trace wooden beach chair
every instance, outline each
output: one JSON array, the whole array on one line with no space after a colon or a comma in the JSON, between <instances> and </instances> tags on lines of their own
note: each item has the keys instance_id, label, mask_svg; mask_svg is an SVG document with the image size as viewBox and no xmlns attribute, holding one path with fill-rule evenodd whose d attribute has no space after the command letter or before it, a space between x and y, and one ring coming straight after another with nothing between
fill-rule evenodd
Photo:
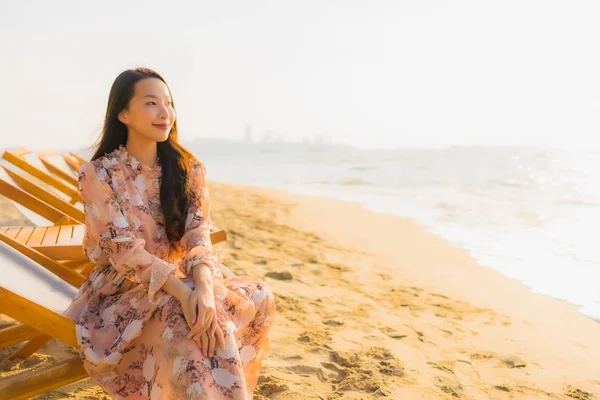
<instances>
[{"instance_id":1,"label":"wooden beach chair","mask_svg":"<svg viewBox=\"0 0 600 400\"><path fill-rule=\"evenodd\" d=\"M5 165L0 165L0 194L11 200L23 215L30 220L36 225L55 225L84 223L84 212L57 196L43 190L43 185L33 177L28 177L24 174L16 171L15 169Z\"/></svg>"},{"instance_id":2,"label":"wooden beach chair","mask_svg":"<svg viewBox=\"0 0 600 400\"><path fill-rule=\"evenodd\" d=\"M62 155L64 160L69 166L72 170L75 175L77 176L82 165L88 162L88 161L73 152L70 152Z\"/></svg>"},{"instance_id":3,"label":"wooden beach chair","mask_svg":"<svg viewBox=\"0 0 600 400\"><path fill-rule=\"evenodd\" d=\"M85 217L83 212L63 200L36 187L36 183L23 176L7 168L0 167L0 194L10 199L25 216L37 225L35 226L0 226L0 232L13 239L44 254L72 268L81 268L81 273L87 276L93 267L86 259L81 246L84 234L84 225ZM217 227L213 227L211 234L211 242L215 244L226 240L226 232ZM31 192L26 192L23 188L29 189ZM17 183L21 184L21 188Z\"/></svg>"},{"instance_id":4,"label":"wooden beach chair","mask_svg":"<svg viewBox=\"0 0 600 400\"><path fill-rule=\"evenodd\" d=\"M46 168L51 174L78 189L78 171L75 173L64 158L65 154L49 151L35 153Z\"/></svg>"},{"instance_id":5,"label":"wooden beach chair","mask_svg":"<svg viewBox=\"0 0 600 400\"><path fill-rule=\"evenodd\" d=\"M64 262L60 262L12 237L0 232L0 241L23 254L72 286L78 288L84 283L86 278L93 269L95 265L89 262L85 257L82 250L81 243L71 246L73 251L79 251L82 255L82 260L78 262L84 267L79 271L74 270L74 267L78 265L76 261L70 263ZM30 340L9 357L11 359L28 357L36 351L51 338L47 335L39 335L35 336L31 331L21 332L20 328L12 328L7 328L9 332L4 334L11 338L13 345L22 341L28 340ZM211 242L216 243L226 240L226 233L221 229L215 228L211 234ZM225 277L231 277L235 276L226 266L220 266L222 272ZM83 236L83 225L77 225L72 227L80 230L79 236ZM2 332L0 329L0 345L2 342ZM13 341L19 337L23 340L15 342ZM25 336L17 336L20 334Z\"/></svg>"},{"instance_id":6,"label":"wooden beach chair","mask_svg":"<svg viewBox=\"0 0 600 400\"><path fill-rule=\"evenodd\" d=\"M0 242L0 265L2 269L0 276L0 312L19 322L21 324L0 330L0 349L20 343L28 338L35 340L54 338L74 348L77 346L74 322L62 314L75 296L77 289L36 262L5 243ZM87 374L83 368L80 357L76 355L38 370L19 374L0 380L0 399L27 399L45 392L85 378Z\"/></svg>"},{"instance_id":7,"label":"wooden beach chair","mask_svg":"<svg viewBox=\"0 0 600 400\"><path fill-rule=\"evenodd\" d=\"M54 338L76 349L77 344L74 322L63 314L76 294L77 287L81 285L83 277L62 278L50 271L45 263L53 261L41 254L25 249L16 242L0 234L0 265L2 269L0 276L0 313L6 315L20 323L0 330L0 349L29 341L10 358L28 357L50 339ZM88 376L83 367L80 357L76 355L37 370L23 373L0 380L0 399L10 399L17 400L26 399L83 379Z\"/></svg>"},{"instance_id":8,"label":"wooden beach chair","mask_svg":"<svg viewBox=\"0 0 600 400\"><path fill-rule=\"evenodd\" d=\"M23 211L18 205L23 205L23 201L28 197L32 196L60 212L71 220L80 223L85 222L85 216L82 203L77 206L58 194L48 190L48 186L35 177L15 168L11 165L7 165L4 163L0 165L0 184L4 186L4 190L0 193L11 200L16 204L19 211ZM40 219L34 217L32 221L36 225L40 224ZM24 215L31 220L31 214ZM23 192L25 192L30 196L24 196ZM9 192L13 194L9 195L3 192Z\"/></svg>"},{"instance_id":9,"label":"wooden beach chair","mask_svg":"<svg viewBox=\"0 0 600 400\"><path fill-rule=\"evenodd\" d=\"M1 233L60 262L66 267L79 270L87 276L94 266L85 257L82 249L84 213L80 210L58 197L44 191L35 179L16 172L11 169L0 166L0 194L11 200L17 209L32 222L35 226L0 226Z\"/></svg>"},{"instance_id":10,"label":"wooden beach chair","mask_svg":"<svg viewBox=\"0 0 600 400\"><path fill-rule=\"evenodd\" d=\"M85 226L81 224L65 225L34 227L24 226L4 227L0 227L0 233L53 259L58 260L64 260L81 261L86 260L82 247L82 242L85 231ZM213 227L211 231L211 243L216 244L226 240L226 232L219 228Z\"/></svg>"},{"instance_id":11,"label":"wooden beach chair","mask_svg":"<svg viewBox=\"0 0 600 400\"><path fill-rule=\"evenodd\" d=\"M72 185L54 176L44 168L40 160L41 165L35 165L34 162L36 160L37 156L29 150L25 148L20 148L13 150L7 150L3 153L2 158L16 167L26 172L32 176L38 179L58 192L63 194L66 198L68 203L73 204L80 203L81 200L78 189Z\"/></svg>"}]
</instances>

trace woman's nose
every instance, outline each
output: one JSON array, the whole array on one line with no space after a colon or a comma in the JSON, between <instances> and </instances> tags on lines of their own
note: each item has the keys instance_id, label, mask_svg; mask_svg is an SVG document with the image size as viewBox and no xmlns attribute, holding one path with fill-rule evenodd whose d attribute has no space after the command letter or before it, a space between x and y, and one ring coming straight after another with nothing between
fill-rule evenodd
<instances>
[{"instance_id":1,"label":"woman's nose","mask_svg":"<svg viewBox=\"0 0 600 400\"><path fill-rule=\"evenodd\" d=\"M160 118L164 120L168 119L170 115L167 107L162 107L161 113L160 114Z\"/></svg>"}]
</instances>

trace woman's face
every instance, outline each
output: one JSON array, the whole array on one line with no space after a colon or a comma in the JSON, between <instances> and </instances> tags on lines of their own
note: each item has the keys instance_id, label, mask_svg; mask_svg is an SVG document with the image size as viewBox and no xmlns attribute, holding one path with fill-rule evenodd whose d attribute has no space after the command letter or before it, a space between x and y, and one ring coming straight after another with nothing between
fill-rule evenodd
<instances>
[{"instance_id":1,"label":"woman's face","mask_svg":"<svg viewBox=\"0 0 600 400\"><path fill-rule=\"evenodd\" d=\"M167 140L170 131L176 118L176 114L172 104L171 96L168 88L160 79L154 78L146 78L139 81L135 84L133 97L130 100L126 109L119 114L119 120L127 126L129 135L140 135L146 139L157 142L162 142Z\"/></svg>"}]
</instances>

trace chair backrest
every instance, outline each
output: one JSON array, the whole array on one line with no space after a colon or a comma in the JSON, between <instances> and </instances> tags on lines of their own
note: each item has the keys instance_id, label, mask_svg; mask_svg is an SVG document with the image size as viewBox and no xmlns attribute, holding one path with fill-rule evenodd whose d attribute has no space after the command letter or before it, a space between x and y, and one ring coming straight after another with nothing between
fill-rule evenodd
<instances>
[{"instance_id":1,"label":"chair backrest","mask_svg":"<svg viewBox=\"0 0 600 400\"><path fill-rule=\"evenodd\" d=\"M40 226L45 225L72 223L83 223L85 219L84 213L81 205L77 206L70 204L64 199L49 191L45 190L45 184L34 177L30 176L9 165L0 162L0 194L12 200L17 209L36 225Z\"/></svg>"},{"instance_id":2,"label":"chair backrest","mask_svg":"<svg viewBox=\"0 0 600 400\"><path fill-rule=\"evenodd\" d=\"M60 243L57 245L65 247L60 251L53 252L54 257L42 252L43 248L36 246L30 245L12 236L14 231L3 232L5 233L0 232L0 241L5 243L17 251L24 255L71 285L78 288L82 286L86 279L86 277L80 273L57 261L57 257L68 259L68 248ZM69 246L82 251L81 244L73 246ZM19 230L19 233L30 230L30 226ZM46 229L53 229L58 227L46 227ZM36 228L45 230L43 227ZM65 225L68 228L73 226ZM71 229L67 229L69 232Z\"/></svg>"},{"instance_id":3,"label":"chair backrest","mask_svg":"<svg viewBox=\"0 0 600 400\"><path fill-rule=\"evenodd\" d=\"M0 195L10 199L19 211L34 224L39 226L60 224L69 222L73 224L80 222L70 218L60 211L33 195L24 190L11 178L3 167L0 167Z\"/></svg>"},{"instance_id":4,"label":"chair backrest","mask_svg":"<svg viewBox=\"0 0 600 400\"><path fill-rule=\"evenodd\" d=\"M72 185L67 183L48 172L39 158L29 150L25 148L21 148L14 150L5 150L1 157L18 168L39 179L45 183L66 195L70 202L74 203L80 200L79 191Z\"/></svg>"},{"instance_id":5,"label":"chair backrest","mask_svg":"<svg viewBox=\"0 0 600 400\"><path fill-rule=\"evenodd\" d=\"M63 154L63 158L65 162L66 162L76 175L78 175L79 170L83 164L87 163L89 161L87 161L76 153L71 152L67 154Z\"/></svg>"},{"instance_id":6,"label":"chair backrest","mask_svg":"<svg viewBox=\"0 0 600 400\"><path fill-rule=\"evenodd\" d=\"M78 290L46 269L7 244L0 241L0 287L39 305L44 307L57 313L63 313L72 301Z\"/></svg>"},{"instance_id":7,"label":"chair backrest","mask_svg":"<svg viewBox=\"0 0 600 400\"><path fill-rule=\"evenodd\" d=\"M65 160L62 154L49 151L47 152L36 152L37 156L46 169L53 175L64 181L74 187L78 189L78 176L73 171L69 165Z\"/></svg>"}]
</instances>

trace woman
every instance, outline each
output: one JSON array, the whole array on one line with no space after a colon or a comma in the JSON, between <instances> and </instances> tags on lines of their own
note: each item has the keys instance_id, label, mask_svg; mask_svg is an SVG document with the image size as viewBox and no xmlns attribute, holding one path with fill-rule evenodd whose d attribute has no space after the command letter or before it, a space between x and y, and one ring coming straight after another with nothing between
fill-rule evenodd
<instances>
[{"instance_id":1,"label":"woman","mask_svg":"<svg viewBox=\"0 0 600 400\"><path fill-rule=\"evenodd\" d=\"M79 188L85 211L86 228L83 244L86 257L97 265L66 312L76 323L78 344L85 368L93 379L112 397L119 399L251 399L263 360L268 351L268 334L276 311L270 287L260 281L234 277L225 279L210 240L210 202L204 166L179 144L175 111L170 90L161 76L148 68L126 70L117 77L111 89L102 133L95 155L79 170Z\"/></svg>"}]
</instances>

